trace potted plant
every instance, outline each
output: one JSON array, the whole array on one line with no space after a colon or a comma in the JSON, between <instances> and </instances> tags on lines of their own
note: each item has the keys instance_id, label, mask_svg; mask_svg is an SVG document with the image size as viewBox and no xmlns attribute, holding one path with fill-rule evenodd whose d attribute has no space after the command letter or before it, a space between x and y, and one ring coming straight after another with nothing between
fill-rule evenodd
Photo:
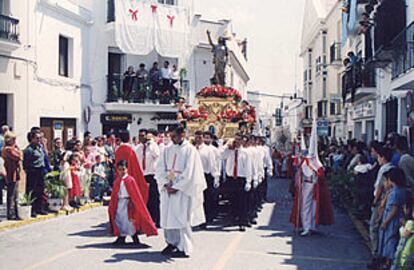
<instances>
[{"instance_id":1,"label":"potted plant","mask_svg":"<svg viewBox=\"0 0 414 270\"><path fill-rule=\"evenodd\" d=\"M52 171L45 176L45 184L46 190L48 194L48 199L49 209L52 211L59 211L62 207L62 201L65 196L67 191L66 186L64 180L60 178L60 173L57 171Z\"/></svg>"},{"instance_id":2,"label":"potted plant","mask_svg":"<svg viewBox=\"0 0 414 270\"><path fill-rule=\"evenodd\" d=\"M33 204L34 200L32 197L32 192L27 193L29 194L22 194L20 195L19 204L19 217L24 220L26 220L30 218L31 216L32 202Z\"/></svg>"}]
</instances>

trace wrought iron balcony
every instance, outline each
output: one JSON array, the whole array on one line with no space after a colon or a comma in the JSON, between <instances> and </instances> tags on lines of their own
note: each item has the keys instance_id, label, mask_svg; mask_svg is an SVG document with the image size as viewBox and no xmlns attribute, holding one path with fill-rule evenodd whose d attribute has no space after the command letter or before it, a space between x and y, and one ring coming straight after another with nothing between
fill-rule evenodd
<instances>
[{"instance_id":1,"label":"wrought iron balcony","mask_svg":"<svg viewBox=\"0 0 414 270\"><path fill-rule=\"evenodd\" d=\"M376 89L375 71L374 67L368 64L363 64L361 60L355 64L348 67L347 68L342 77L342 96L345 101L349 102L353 102L358 99L370 94L375 93Z\"/></svg>"},{"instance_id":2,"label":"wrought iron balcony","mask_svg":"<svg viewBox=\"0 0 414 270\"><path fill-rule=\"evenodd\" d=\"M170 83L166 88L161 80L154 83L147 81L141 81L136 77L125 76L121 74L112 74L107 76L107 103L126 103L149 104L173 104L181 98L188 100L190 93L190 84L188 80L180 80L178 90Z\"/></svg>"},{"instance_id":3,"label":"wrought iron balcony","mask_svg":"<svg viewBox=\"0 0 414 270\"><path fill-rule=\"evenodd\" d=\"M412 23L394 39L392 43L393 47L393 57L392 64L393 68L392 73L393 79L395 79L406 73L406 72L414 67L414 23Z\"/></svg>"},{"instance_id":4,"label":"wrought iron balcony","mask_svg":"<svg viewBox=\"0 0 414 270\"><path fill-rule=\"evenodd\" d=\"M5 15L0 15L0 39L1 39L16 43L19 43L19 20Z\"/></svg>"}]
</instances>

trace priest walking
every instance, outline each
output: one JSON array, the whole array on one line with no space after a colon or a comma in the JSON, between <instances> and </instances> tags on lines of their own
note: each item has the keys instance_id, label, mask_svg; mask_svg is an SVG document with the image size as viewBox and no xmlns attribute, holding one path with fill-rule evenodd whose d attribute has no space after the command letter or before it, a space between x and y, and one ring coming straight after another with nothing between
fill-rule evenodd
<instances>
[{"instance_id":1,"label":"priest walking","mask_svg":"<svg viewBox=\"0 0 414 270\"><path fill-rule=\"evenodd\" d=\"M163 255L179 258L188 258L192 251L192 226L197 226L205 222L205 218L203 208L203 192L207 186L204 177L202 164L200 156L196 148L185 139L185 130L181 127L177 127L171 134L171 138L174 144L163 151L158 163L155 177L158 183L160 192L161 228L163 228L165 239L167 246L162 252Z\"/></svg>"}]
</instances>

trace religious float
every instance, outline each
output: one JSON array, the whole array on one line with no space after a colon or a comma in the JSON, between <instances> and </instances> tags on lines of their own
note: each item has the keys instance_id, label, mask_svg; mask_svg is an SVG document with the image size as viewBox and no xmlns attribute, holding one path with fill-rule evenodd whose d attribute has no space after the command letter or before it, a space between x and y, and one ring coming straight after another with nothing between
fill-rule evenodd
<instances>
[{"instance_id":1,"label":"religious float","mask_svg":"<svg viewBox=\"0 0 414 270\"><path fill-rule=\"evenodd\" d=\"M250 134L254 127L256 120L256 115L255 108L242 99L240 93L235 89L218 85L214 85L204 88L196 94L198 108L191 108L189 105L181 104L180 111L177 119L187 127L190 136L193 136L195 132L199 130L204 131L209 131L216 135L221 139L226 139L233 138L236 133Z\"/></svg>"}]
</instances>

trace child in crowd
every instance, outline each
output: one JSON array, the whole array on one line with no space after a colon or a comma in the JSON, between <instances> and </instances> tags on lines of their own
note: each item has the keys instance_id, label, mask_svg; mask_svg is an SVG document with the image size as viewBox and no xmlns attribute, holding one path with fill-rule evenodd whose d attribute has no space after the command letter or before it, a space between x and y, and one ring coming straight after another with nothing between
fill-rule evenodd
<instances>
[{"instance_id":1,"label":"child in crowd","mask_svg":"<svg viewBox=\"0 0 414 270\"><path fill-rule=\"evenodd\" d=\"M104 162L102 161L102 157L99 153L95 158L95 163L92 168L92 179L93 193L93 197L95 201L102 201L102 200L104 193L108 187L108 184L106 180L106 170Z\"/></svg>"},{"instance_id":2,"label":"child in crowd","mask_svg":"<svg viewBox=\"0 0 414 270\"><path fill-rule=\"evenodd\" d=\"M77 154L73 154L69 157L69 161L71 176L72 183L71 184L71 188L68 189L70 202L70 206L71 206L78 209L80 206L78 200L78 199L81 195L81 189L79 177L80 171L80 164L79 155Z\"/></svg>"},{"instance_id":3,"label":"child in crowd","mask_svg":"<svg viewBox=\"0 0 414 270\"><path fill-rule=\"evenodd\" d=\"M394 263L391 269L394 270L405 270L414 269L414 220L408 220L400 229L400 240L397 249Z\"/></svg>"},{"instance_id":4,"label":"child in crowd","mask_svg":"<svg viewBox=\"0 0 414 270\"><path fill-rule=\"evenodd\" d=\"M69 161L70 156L72 155L70 151L69 151L65 153L64 152L63 157L60 161L60 169L59 167L60 175L60 179L62 179L65 183L68 193L67 191L63 200L62 210L66 211L70 211L74 209L69 205L69 191L72 187L71 168Z\"/></svg>"},{"instance_id":5,"label":"child in crowd","mask_svg":"<svg viewBox=\"0 0 414 270\"><path fill-rule=\"evenodd\" d=\"M399 234L400 220L404 218L404 206L406 202L405 179L403 171L397 168L393 168L384 174L385 180L384 185L389 191L382 218L379 234L378 252L383 259L385 269L389 269L394 259L399 239Z\"/></svg>"}]
</instances>

